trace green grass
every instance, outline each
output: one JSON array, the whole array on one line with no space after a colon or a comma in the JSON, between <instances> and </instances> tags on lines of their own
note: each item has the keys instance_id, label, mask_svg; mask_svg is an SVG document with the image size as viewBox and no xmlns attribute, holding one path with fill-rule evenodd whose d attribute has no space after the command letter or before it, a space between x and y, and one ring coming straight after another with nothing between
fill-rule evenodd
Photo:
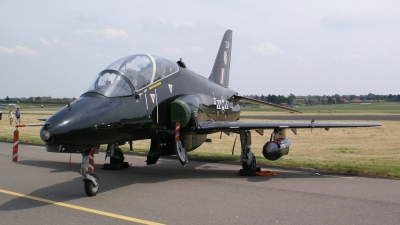
<instances>
[{"instance_id":1,"label":"green grass","mask_svg":"<svg viewBox=\"0 0 400 225\"><path fill-rule=\"evenodd\" d=\"M363 105L359 103L349 103L347 104L340 104L324 105L304 106L300 106L296 108L297 110L302 111L313 111L313 112L322 110L329 111L330 108L333 111L342 111L346 112L363 111L372 111L391 112L396 111L400 112L400 104L396 103L374 103L367 105Z\"/></svg>"},{"instance_id":2,"label":"green grass","mask_svg":"<svg viewBox=\"0 0 400 225\"><path fill-rule=\"evenodd\" d=\"M333 104L302 106L294 107L293 109L300 111L304 113L329 113L329 110L331 110L331 113L382 113L386 114L391 113L400 113L400 104L395 102L375 103L364 105L357 103ZM248 107L242 107L242 111L247 112L247 111L262 112L281 112L283 111L278 109L267 107L254 108Z\"/></svg>"}]
</instances>

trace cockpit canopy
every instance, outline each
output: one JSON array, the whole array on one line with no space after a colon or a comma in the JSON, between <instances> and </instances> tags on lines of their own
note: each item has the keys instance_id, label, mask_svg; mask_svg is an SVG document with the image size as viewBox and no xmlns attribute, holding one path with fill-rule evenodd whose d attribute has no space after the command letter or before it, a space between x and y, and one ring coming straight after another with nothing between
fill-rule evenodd
<instances>
[{"instance_id":1,"label":"cockpit canopy","mask_svg":"<svg viewBox=\"0 0 400 225\"><path fill-rule=\"evenodd\" d=\"M138 54L125 57L118 60L110 65L98 75L94 82L86 92L96 92L108 97L115 97L128 96L133 94L135 90L137 91L160 80L177 72L178 72L179 68L175 62L156 56L145 54Z\"/></svg>"}]
</instances>

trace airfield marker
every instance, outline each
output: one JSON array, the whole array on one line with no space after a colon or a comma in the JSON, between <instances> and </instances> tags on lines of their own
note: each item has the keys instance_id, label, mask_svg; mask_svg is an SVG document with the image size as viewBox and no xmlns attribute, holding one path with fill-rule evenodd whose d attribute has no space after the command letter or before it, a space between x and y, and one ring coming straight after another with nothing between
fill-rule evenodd
<instances>
[{"instance_id":1,"label":"airfield marker","mask_svg":"<svg viewBox=\"0 0 400 225\"><path fill-rule=\"evenodd\" d=\"M177 120L176 125L175 132L176 130L175 135L175 141L178 142L180 141L180 122L178 121Z\"/></svg>"},{"instance_id":2,"label":"airfield marker","mask_svg":"<svg viewBox=\"0 0 400 225\"><path fill-rule=\"evenodd\" d=\"M89 173L92 174L94 173L94 151L92 148L89 153Z\"/></svg>"},{"instance_id":3,"label":"airfield marker","mask_svg":"<svg viewBox=\"0 0 400 225\"><path fill-rule=\"evenodd\" d=\"M19 135L19 131L16 129L14 132L13 150L12 159L13 162L18 162L18 151Z\"/></svg>"}]
</instances>

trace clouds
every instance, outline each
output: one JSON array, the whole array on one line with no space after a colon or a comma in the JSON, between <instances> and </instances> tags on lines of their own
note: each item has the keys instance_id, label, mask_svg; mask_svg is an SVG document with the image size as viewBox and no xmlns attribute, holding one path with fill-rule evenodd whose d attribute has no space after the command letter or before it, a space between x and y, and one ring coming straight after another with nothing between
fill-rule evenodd
<instances>
[{"instance_id":1,"label":"clouds","mask_svg":"<svg viewBox=\"0 0 400 225\"><path fill-rule=\"evenodd\" d=\"M195 53L202 53L204 52L202 48L198 47L190 46L185 48L167 47L163 48L162 52L169 54L176 55Z\"/></svg>"},{"instance_id":2,"label":"clouds","mask_svg":"<svg viewBox=\"0 0 400 225\"><path fill-rule=\"evenodd\" d=\"M285 55L285 52L283 50L276 46L268 42L266 42L262 44L257 46L253 45L250 45L249 47L250 49L259 53L266 56L281 56Z\"/></svg>"},{"instance_id":3,"label":"clouds","mask_svg":"<svg viewBox=\"0 0 400 225\"><path fill-rule=\"evenodd\" d=\"M335 59L346 61L350 61L367 60L373 60L378 61L376 60L383 61L398 61L398 58L386 52L381 52L377 54L360 55L362 54L350 54L346 55L334 56Z\"/></svg>"},{"instance_id":4,"label":"clouds","mask_svg":"<svg viewBox=\"0 0 400 225\"><path fill-rule=\"evenodd\" d=\"M82 30L71 30L71 33L78 36L89 35L98 35L99 33L98 31L91 29L84 29Z\"/></svg>"},{"instance_id":5,"label":"clouds","mask_svg":"<svg viewBox=\"0 0 400 225\"><path fill-rule=\"evenodd\" d=\"M122 39L129 38L128 34L125 31L121 30L120 30L108 28L100 32L108 39L114 40L117 39Z\"/></svg>"},{"instance_id":6,"label":"clouds","mask_svg":"<svg viewBox=\"0 0 400 225\"><path fill-rule=\"evenodd\" d=\"M351 15L342 16L334 15L328 15L330 16L325 16L321 21L321 25L324 27L337 29L350 28L356 28L365 26L369 24L370 24L371 18L357 16Z\"/></svg>"},{"instance_id":7,"label":"clouds","mask_svg":"<svg viewBox=\"0 0 400 225\"><path fill-rule=\"evenodd\" d=\"M148 30L156 29L159 30L166 30L170 31L172 28L172 30L181 29L193 29L197 27L196 23L195 23L191 21L172 21L166 20L163 18L157 18L155 19L147 19L143 21L143 28L147 29Z\"/></svg>"},{"instance_id":8,"label":"clouds","mask_svg":"<svg viewBox=\"0 0 400 225\"><path fill-rule=\"evenodd\" d=\"M356 54L350 54L352 55L347 55L335 56L336 59L345 60L355 60L362 59L363 57L363 56Z\"/></svg>"},{"instance_id":9,"label":"clouds","mask_svg":"<svg viewBox=\"0 0 400 225\"><path fill-rule=\"evenodd\" d=\"M194 22L173 22L172 24L176 27L185 27L194 28L196 26Z\"/></svg>"},{"instance_id":10,"label":"clouds","mask_svg":"<svg viewBox=\"0 0 400 225\"><path fill-rule=\"evenodd\" d=\"M250 45L249 48L250 49L255 52L264 56L269 57L278 57L283 58L288 60L292 60L302 62L307 60L303 57L304 56L293 54L288 54L283 50L277 46L272 44L268 42L264 42L264 43L257 46L255 45Z\"/></svg>"},{"instance_id":11,"label":"clouds","mask_svg":"<svg viewBox=\"0 0 400 225\"><path fill-rule=\"evenodd\" d=\"M51 49L60 48L67 48L68 50L87 51L92 48L102 44L109 44L122 43L128 41L132 41L129 35L125 31L111 28L104 29L99 31L91 28L87 28L85 29L77 29L66 31L65 34L59 36L59 37L50 38L39 37L39 41L47 50Z\"/></svg>"},{"instance_id":12,"label":"clouds","mask_svg":"<svg viewBox=\"0 0 400 225\"><path fill-rule=\"evenodd\" d=\"M16 56L33 57L38 57L39 55L39 53L35 50L30 48L17 45L17 46L10 48L0 46L0 53L11 56Z\"/></svg>"},{"instance_id":13,"label":"clouds","mask_svg":"<svg viewBox=\"0 0 400 225\"><path fill-rule=\"evenodd\" d=\"M110 28L105 29L101 31L96 31L98 30L87 28L89 29L77 30L71 30L70 33L74 36L80 38L96 38L100 36L105 38L109 40L117 40L130 39L130 36L123 30L121 30Z\"/></svg>"},{"instance_id":14,"label":"clouds","mask_svg":"<svg viewBox=\"0 0 400 225\"><path fill-rule=\"evenodd\" d=\"M55 38L50 41L48 41L41 37L39 37L40 42L43 46L50 47L56 47L67 48L71 48L75 47L75 45L67 41L62 40L59 38Z\"/></svg>"},{"instance_id":15,"label":"clouds","mask_svg":"<svg viewBox=\"0 0 400 225\"><path fill-rule=\"evenodd\" d=\"M80 11L76 12L73 18L73 20L79 21L82 22L94 21L98 20L98 17L97 16L93 14L88 12L87 12Z\"/></svg>"},{"instance_id":16,"label":"clouds","mask_svg":"<svg viewBox=\"0 0 400 225\"><path fill-rule=\"evenodd\" d=\"M209 74L214 62L223 33L228 29L233 30L233 48L230 75L231 88L241 94L324 94L324 87L329 77L350 77L354 74L361 74L365 79L357 80L360 84L352 87L356 93L376 93L395 92L399 89L394 85L400 82L397 74L400 69L400 41L400 17L398 10L400 3L396 1L307 1L274 2L255 0L250 3L200 1L196 2L175 0L167 1L155 0L151 2L116 0L112 2L87 0L76 2L48 2L44 5L34 1L21 2L9 1L6 7L0 7L0 57L1 61L0 74L7 74L11 77L23 76L25 70L32 71L29 77L41 77L24 83L18 93L7 87L0 87L0 96L28 96L32 95L77 96L89 85L95 75L112 62L127 55L139 53L148 53L175 60L183 59L190 69L205 76ZM262 81L266 76L285 79L285 88L273 84L266 89L264 82L249 82L253 80ZM363 82L368 79L378 75L392 81L384 88ZM61 80L62 85L49 85L46 90L32 89L30 85L39 86L41 80L54 80L54 76ZM349 93L344 86L331 84L336 93Z\"/></svg>"}]
</instances>

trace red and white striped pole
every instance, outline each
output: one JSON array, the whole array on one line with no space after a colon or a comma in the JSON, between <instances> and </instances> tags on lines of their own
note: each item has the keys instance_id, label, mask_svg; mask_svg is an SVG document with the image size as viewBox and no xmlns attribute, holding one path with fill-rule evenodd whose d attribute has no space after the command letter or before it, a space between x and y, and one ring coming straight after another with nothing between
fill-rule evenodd
<instances>
[{"instance_id":1,"label":"red and white striped pole","mask_svg":"<svg viewBox=\"0 0 400 225\"><path fill-rule=\"evenodd\" d=\"M94 173L94 152L93 148L92 148L89 153L89 173L92 174Z\"/></svg>"},{"instance_id":2,"label":"red and white striped pole","mask_svg":"<svg viewBox=\"0 0 400 225\"><path fill-rule=\"evenodd\" d=\"M19 131L17 130L15 130L14 133L13 149L12 160L14 162L18 162L18 151L19 135Z\"/></svg>"},{"instance_id":3,"label":"red and white striped pole","mask_svg":"<svg viewBox=\"0 0 400 225\"><path fill-rule=\"evenodd\" d=\"M175 142L179 142L180 140L180 122L178 121L176 122L175 135Z\"/></svg>"}]
</instances>

